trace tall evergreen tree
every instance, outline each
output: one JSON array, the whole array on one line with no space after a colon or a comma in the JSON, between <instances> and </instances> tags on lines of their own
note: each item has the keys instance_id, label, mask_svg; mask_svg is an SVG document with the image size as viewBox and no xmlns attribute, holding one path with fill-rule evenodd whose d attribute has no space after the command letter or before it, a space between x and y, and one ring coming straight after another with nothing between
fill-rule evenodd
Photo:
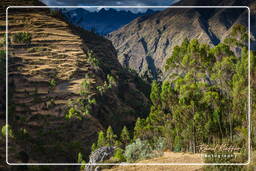
<instances>
[{"instance_id":1,"label":"tall evergreen tree","mask_svg":"<svg viewBox=\"0 0 256 171\"><path fill-rule=\"evenodd\" d=\"M98 134L97 147L98 148L102 147L106 145L106 139L103 131L100 131Z\"/></svg>"},{"instance_id":2,"label":"tall evergreen tree","mask_svg":"<svg viewBox=\"0 0 256 171\"><path fill-rule=\"evenodd\" d=\"M127 130L126 126L124 126L121 132L120 139L121 137L121 142L126 146L129 142L130 144L130 135L128 129Z\"/></svg>"},{"instance_id":3,"label":"tall evergreen tree","mask_svg":"<svg viewBox=\"0 0 256 171\"><path fill-rule=\"evenodd\" d=\"M114 145L117 137L114 133L112 128L113 127L109 126L106 133L106 141L107 145L112 146Z\"/></svg>"}]
</instances>

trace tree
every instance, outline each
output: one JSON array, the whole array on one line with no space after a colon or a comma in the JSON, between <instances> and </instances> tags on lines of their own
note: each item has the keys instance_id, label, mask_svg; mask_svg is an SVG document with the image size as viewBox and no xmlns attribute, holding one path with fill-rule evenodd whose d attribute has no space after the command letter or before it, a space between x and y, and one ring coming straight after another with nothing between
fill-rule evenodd
<instances>
[{"instance_id":1,"label":"tree","mask_svg":"<svg viewBox=\"0 0 256 171\"><path fill-rule=\"evenodd\" d=\"M127 130L126 126L124 126L121 132L121 135L120 135L122 143L124 143L125 147L129 142L130 144L130 137L128 129Z\"/></svg>"},{"instance_id":2,"label":"tree","mask_svg":"<svg viewBox=\"0 0 256 171\"><path fill-rule=\"evenodd\" d=\"M158 106L160 103L160 89L158 84L157 81L154 80L152 83L151 90L150 98L154 106Z\"/></svg>"},{"instance_id":3,"label":"tree","mask_svg":"<svg viewBox=\"0 0 256 171\"><path fill-rule=\"evenodd\" d=\"M98 148L102 147L106 145L106 141L105 136L103 131L100 131L98 134L97 147Z\"/></svg>"},{"instance_id":4,"label":"tree","mask_svg":"<svg viewBox=\"0 0 256 171\"><path fill-rule=\"evenodd\" d=\"M115 135L111 126L109 126L106 133L106 142L108 146L113 146L115 143L117 136Z\"/></svg>"},{"instance_id":5,"label":"tree","mask_svg":"<svg viewBox=\"0 0 256 171\"><path fill-rule=\"evenodd\" d=\"M134 129L134 139L141 138L142 140L145 135L144 134L144 129L146 125L145 119L137 118Z\"/></svg>"},{"instance_id":6,"label":"tree","mask_svg":"<svg viewBox=\"0 0 256 171\"><path fill-rule=\"evenodd\" d=\"M97 146L94 142L91 147L91 150L92 152L96 150L97 148Z\"/></svg>"}]
</instances>

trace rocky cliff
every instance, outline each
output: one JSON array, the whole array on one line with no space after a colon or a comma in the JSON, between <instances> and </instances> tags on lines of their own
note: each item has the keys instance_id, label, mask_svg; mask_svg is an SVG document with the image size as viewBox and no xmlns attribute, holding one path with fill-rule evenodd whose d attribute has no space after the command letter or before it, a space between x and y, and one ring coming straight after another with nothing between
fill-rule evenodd
<instances>
[{"instance_id":1,"label":"rocky cliff","mask_svg":"<svg viewBox=\"0 0 256 171\"><path fill-rule=\"evenodd\" d=\"M108 37L112 42L118 53L118 59L123 66L136 70L141 76L146 75L154 78L161 77L161 72L165 63L166 58L170 56L174 47L181 44L181 43L185 38L192 39L197 39L201 42L214 45L218 44L222 40L224 39L234 25L235 24L239 23L247 26L248 17L248 8L234 8L230 9L226 8L211 9L187 8L170 8L147 17L140 17L136 19L129 24L111 33ZM176 6L189 5L199 6L200 5L217 5L221 6L226 5L250 5L251 9L252 23L253 28L250 30L253 32L252 36L255 36L255 29L253 16L255 16L255 2L250 1L229 0L231 1L204 1L200 0L188 1L185 0L175 4Z\"/></svg>"}]
</instances>

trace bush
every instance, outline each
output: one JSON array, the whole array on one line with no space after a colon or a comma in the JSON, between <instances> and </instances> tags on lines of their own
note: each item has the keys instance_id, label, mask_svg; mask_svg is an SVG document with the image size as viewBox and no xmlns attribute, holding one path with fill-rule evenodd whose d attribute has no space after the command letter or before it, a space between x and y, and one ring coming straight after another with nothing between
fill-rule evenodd
<instances>
[{"instance_id":1,"label":"bush","mask_svg":"<svg viewBox=\"0 0 256 171\"><path fill-rule=\"evenodd\" d=\"M89 50L87 53L89 63L95 67L98 67L100 65L100 61L96 58L93 52L94 51Z\"/></svg>"},{"instance_id":2,"label":"bush","mask_svg":"<svg viewBox=\"0 0 256 171\"><path fill-rule=\"evenodd\" d=\"M112 88L112 87L117 85L115 78L111 75L108 74L107 76L108 88Z\"/></svg>"},{"instance_id":3,"label":"bush","mask_svg":"<svg viewBox=\"0 0 256 171\"><path fill-rule=\"evenodd\" d=\"M0 45L2 46L5 46L6 44L6 35L5 33L3 37L0 41Z\"/></svg>"},{"instance_id":4,"label":"bush","mask_svg":"<svg viewBox=\"0 0 256 171\"><path fill-rule=\"evenodd\" d=\"M65 116L66 119L77 118L80 120L82 119L82 118L79 113L74 109L76 108L71 107L73 108L70 108L68 112Z\"/></svg>"},{"instance_id":5,"label":"bush","mask_svg":"<svg viewBox=\"0 0 256 171\"><path fill-rule=\"evenodd\" d=\"M144 159L156 157L161 155L164 148L164 140L163 138L159 138L159 139L151 143L149 141L145 140L143 141L139 139L136 139L135 142L127 146L126 146L124 155L126 158L128 162L135 162L133 161ZM160 142L162 143L159 143Z\"/></svg>"},{"instance_id":6,"label":"bush","mask_svg":"<svg viewBox=\"0 0 256 171\"><path fill-rule=\"evenodd\" d=\"M17 32L19 33L14 33L12 37L12 41L15 43L26 44L30 44L31 42L32 37L31 33L25 32Z\"/></svg>"},{"instance_id":7,"label":"bush","mask_svg":"<svg viewBox=\"0 0 256 171\"><path fill-rule=\"evenodd\" d=\"M12 130L10 126L8 125L4 125L2 128L1 132L3 137L7 136L6 135L6 129L8 129L8 136L12 138L14 138L14 135Z\"/></svg>"},{"instance_id":8,"label":"bush","mask_svg":"<svg viewBox=\"0 0 256 171\"><path fill-rule=\"evenodd\" d=\"M124 153L124 150L120 148L117 148L115 151L114 156L113 157L116 162L125 162L126 160L126 159L123 153Z\"/></svg>"},{"instance_id":9,"label":"bush","mask_svg":"<svg viewBox=\"0 0 256 171\"><path fill-rule=\"evenodd\" d=\"M49 81L49 86L51 89L55 88L57 84L56 80L52 79L50 80Z\"/></svg>"}]
</instances>

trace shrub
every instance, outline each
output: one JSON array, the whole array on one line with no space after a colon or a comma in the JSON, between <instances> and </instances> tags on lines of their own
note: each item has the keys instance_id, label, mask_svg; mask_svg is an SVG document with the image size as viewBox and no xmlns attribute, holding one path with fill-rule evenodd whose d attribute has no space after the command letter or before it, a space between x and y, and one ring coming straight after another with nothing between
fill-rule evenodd
<instances>
[{"instance_id":1,"label":"shrub","mask_svg":"<svg viewBox=\"0 0 256 171\"><path fill-rule=\"evenodd\" d=\"M107 85L105 81L104 84L101 86L97 86L96 88L101 95L101 96L105 93L107 89Z\"/></svg>"},{"instance_id":2,"label":"shrub","mask_svg":"<svg viewBox=\"0 0 256 171\"><path fill-rule=\"evenodd\" d=\"M83 156L81 152L78 153L77 162L83 164L80 166L80 170L84 170L85 169L85 165L86 163L84 159L83 161Z\"/></svg>"},{"instance_id":3,"label":"shrub","mask_svg":"<svg viewBox=\"0 0 256 171\"><path fill-rule=\"evenodd\" d=\"M114 156L113 157L116 162L125 162L126 160L126 159L123 153L124 153L124 150L120 148L117 148L115 151Z\"/></svg>"},{"instance_id":4,"label":"shrub","mask_svg":"<svg viewBox=\"0 0 256 171\"><path fill-rule=\"evenodd\" d=\"M8 129L8 136L12 138L14 138L14 135L12 130L10 126L8 125L4 125L2 128L1 132L4 137L6 136L6 129Z\"/></svg>"},{"instance_id":5,"label":"shrub","mask_svg":"<svg viewBox=\"0 0 256 171\"><path fill-rule=\"evenodd\" d=\"M108 74L107 76L108 88L112 88L112 86L116 86L117 85L116 81L114 77Z\"/></svg>"},{"instance_id":6,"label":"shrub","mask_svg":"<svg viewBox=\"0 0 256 171\"><path fill-rule=\"evenodd\" d=\"M31 33L25 32L17 32L19 33L14 33L12 37L12 41L15 43L26 44L30 44L31 42L32 37Z\"/></svg>"},{"instance_id":7,"label":"shrub","mask_svg":"<svg viewBox=\"0 0 256 171\"><path fill-rule=\"evenodd\" d=\"M97 147L96 143L93 143L91 147L91 152L94 152L97 148Z\"/></svg>"},{"instance_id":8,"label":"shrub","mask_svg":"<svg viewBox=\"0 0 256 171\"><path fill-rule=\"evenodd\" d=\"M164 147L161 146L163 145L158 146L157 143L157 141L152 143L152 145L149 141L145 140L143 141L139 139L136 139L135 142L127 146L126 146L124 155L126 158L128 162L135 162L133 161L149 158L156 157L161 155ZM162 138L161 142L163 140Z\"/></svg>"},{"instance_id":9,"label":"shrub","mask_svg":"<svg viewBox=\"0 0 256 171\"><path fill-rule=\"evenodd\" d=\"M66 119L70 119L75 117L79 119L80 121L82 119L79 113L72 107L69 109L69 111L65 116Z\"/></svg>"},{"instance_id":10,"label":"shrub","mask_svg":"<svg viewBox=\"0 0 256 171\"><path fill-rule=\"evenodd\" d=\"M87 53L89 63L95 67L98 67L100 65L100 61L94 56L93 51L89 50Z\"/></svg>"},{"instance_id":11,"label":"shrub","mask_svg":"<svg viewBox=\"0 0 256 171\"><path fill-rule=\"evenodd\" d=\"M0 41L0 45L2 46L5 46L6 42L6 35L5 33L3 37ZM9 42L8 41L8 43L9 43Z\"/></svg>"},{"instance_id":12,"label":"shrub","mask_svg":"<svg viewBox=\"0 0 256 171\"><path fill-rule=\"evenodd\" d=\"M80 91L80 95L84 95L87 94L90 89L90 83L88 79L85 79L81 84Z\"/></svg>"},{"instance_id":13,"label":"shrub","mask_svg":"<svg viewBox=\"0 0 256 171\"><path fill-rule=\"evenodd\" d=\"M56 88L57 83L56 80L52 79L50 80L49 81L49 86L52 90L55 86Z\"/></svg>"}]
</instances>

